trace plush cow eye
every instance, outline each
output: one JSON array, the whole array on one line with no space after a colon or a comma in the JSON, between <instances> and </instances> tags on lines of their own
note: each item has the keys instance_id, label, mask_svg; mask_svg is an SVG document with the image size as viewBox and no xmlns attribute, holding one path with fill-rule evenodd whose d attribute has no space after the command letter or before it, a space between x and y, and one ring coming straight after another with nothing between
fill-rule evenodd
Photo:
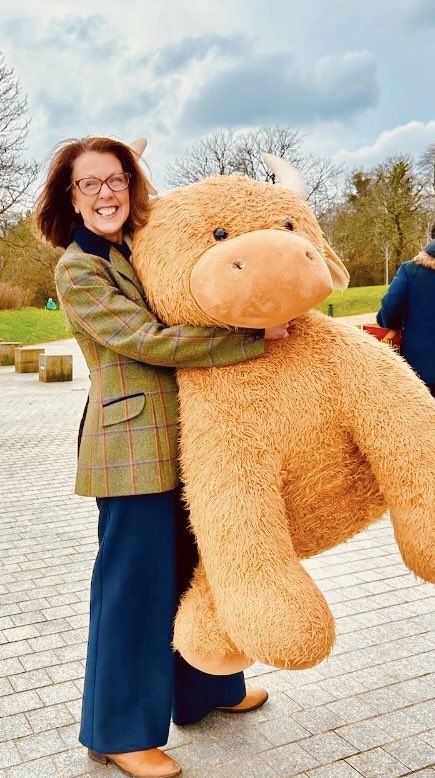
<instances>
[{"instance_id":1,"label":"plush cow eye","mask_svg":"<svg viewBox=\"0 0 435 778\"><path fill-rule=\"evenodd\" d=\"M283 226L287 229L291 231L295 230L294 229L294 225L293 222L289 219L285 219L283 223Z\"/></svg>"},{"instance_id":2,"label":"plush cow eye","mask_svg":"<svg viewBox=\"0 0 435 778\"><path fill-rule=\"evenodd\" d=\"M223 240L228 237L228 235L227 231L223 228L218 228L214 231L213 235L216 240Z\"/></svg>"}]
</instances>

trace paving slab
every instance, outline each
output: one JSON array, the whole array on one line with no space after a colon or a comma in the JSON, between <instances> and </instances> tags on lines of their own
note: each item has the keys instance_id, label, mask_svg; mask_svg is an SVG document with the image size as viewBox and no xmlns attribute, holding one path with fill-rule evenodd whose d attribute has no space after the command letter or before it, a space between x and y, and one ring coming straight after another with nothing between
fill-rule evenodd
<instances>
[{"instance_id":1,"label":"paving slab","mask_svg":"<svg viewBox=\"0 0 435 778\"><path fill-rule=\"evenodd\" d=\"M279 671L258 663L246 672L248 684L266 686L271 697L264 707L250 714L237 716L216 712L189 728L172 726L167 750L184 765L184 778L208 777L271 778L275 776L322 778L368 778L410 775L435 778L435 587L417 580L404 566L396 548L388 516L351 541L304 563L330 603L337 621L337 644L330 657L314 669L299 672ZM94 501L73 494L77 431L89 385L88 371L75 340L44 344L48 353L73 354L73 381L43 385L35 374L16 374L13 367L0 367L0 506L0 778L93 778L120 775L114 767L105 768L89 761L77 738L86 647L89 584L96 543L97 510ZM346 317L351 323L374 320L374 313L358 317Z\"/></svg>"}]
</instances>

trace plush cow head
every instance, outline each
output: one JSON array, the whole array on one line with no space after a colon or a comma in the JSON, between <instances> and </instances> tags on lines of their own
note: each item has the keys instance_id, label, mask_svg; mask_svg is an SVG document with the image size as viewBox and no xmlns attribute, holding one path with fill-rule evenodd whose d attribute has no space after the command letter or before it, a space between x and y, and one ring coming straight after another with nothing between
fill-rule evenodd
<instances>
[{"instance_id":1,"label":"plush cow head","mask_svg":"<svg viewBox=\"0 0 435 778\"><path fill-rule=\"evenodd\" d=\"M282 160L278 160L277 176L290 175L293 189L296 181L297 192L279 184L275 185L239 176L216 176L173 191L153 201L148 222L135 236L133 246L133 263L142 282L150 305L160 319L168 325L183 324L262 328L274 326L298 317L327 297L334 287L345 288L348 282L348 272L326 241L313 212L303 198L303 178ZM268 155L268 164L273 165L277 159Z\"/></svg>"}]
</instances>

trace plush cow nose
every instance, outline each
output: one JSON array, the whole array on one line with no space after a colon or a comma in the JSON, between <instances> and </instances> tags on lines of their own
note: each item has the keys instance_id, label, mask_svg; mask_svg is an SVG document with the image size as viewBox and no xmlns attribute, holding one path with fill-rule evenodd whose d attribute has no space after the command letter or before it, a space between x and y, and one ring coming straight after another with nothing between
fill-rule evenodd
<instances>
[{"instance_id":1,"label":"plush cow nose","mask_svg":"<svg viewBox=\"0 0 435 778\"><path fill-rule=\"evenodd\" d=\"M276 325L301 315L327 297L332 290L332 279L326 264L319 251L306 239L292 232L274 229L266 229L246 233L231 239L218 242L204 253L192 270L190 278L190 289L199 308L216 321L232 326L260 328Z\"/></svg>"}]
</instances>

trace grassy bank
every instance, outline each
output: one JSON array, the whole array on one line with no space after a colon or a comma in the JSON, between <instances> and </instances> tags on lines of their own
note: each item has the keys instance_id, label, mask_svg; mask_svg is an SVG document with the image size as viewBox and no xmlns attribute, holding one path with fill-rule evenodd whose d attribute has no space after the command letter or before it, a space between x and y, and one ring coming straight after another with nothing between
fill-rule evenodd
<instances>
[{"instance_id":1,"label":"grassy bank","mask_svg":"<svg viewBox=\"0 0 435 778\"><path fill-rule=\"evenodd\" d=\"M60 310L48 311L32 307L14 310L0 311L0 340L17 341L26 344L40 343L64 339L72 336L66 328L63 314ZM356 287L341 291L335 291L317 308L324 313L328 313L328 305L333 304L333 317L346 316L377 311L380 306L381 298L385 293L387 286L374 286L372 287Z\"/></svg>"},{"instance_id":2,"label":"grassy bank","mask_svg":"<svg viewBox=\"0 0 435 778\"><path fill-rule=\"evenodd\" d=\"M17 341L27 345L64 339L72 336L67 330L63 314L60 310L48 311L38 308L30 307L20 309L0 311L0 339L6 341Z\"/></svg>"},{"instance_id":3,"label":"grassy bank","mask_svg":"<svg viewBox=\"0 0 435 778\"><path fill-rule=\"evenodd\" d=\"M387 289L387 286L381 285L382 286L358 287L349 288L343 291L336 290L317 308L324 313L328 313L328 305L333 304L333 317L347 316L375 312L380 308L381 300Z\"/></svg>"}]
</instances>

